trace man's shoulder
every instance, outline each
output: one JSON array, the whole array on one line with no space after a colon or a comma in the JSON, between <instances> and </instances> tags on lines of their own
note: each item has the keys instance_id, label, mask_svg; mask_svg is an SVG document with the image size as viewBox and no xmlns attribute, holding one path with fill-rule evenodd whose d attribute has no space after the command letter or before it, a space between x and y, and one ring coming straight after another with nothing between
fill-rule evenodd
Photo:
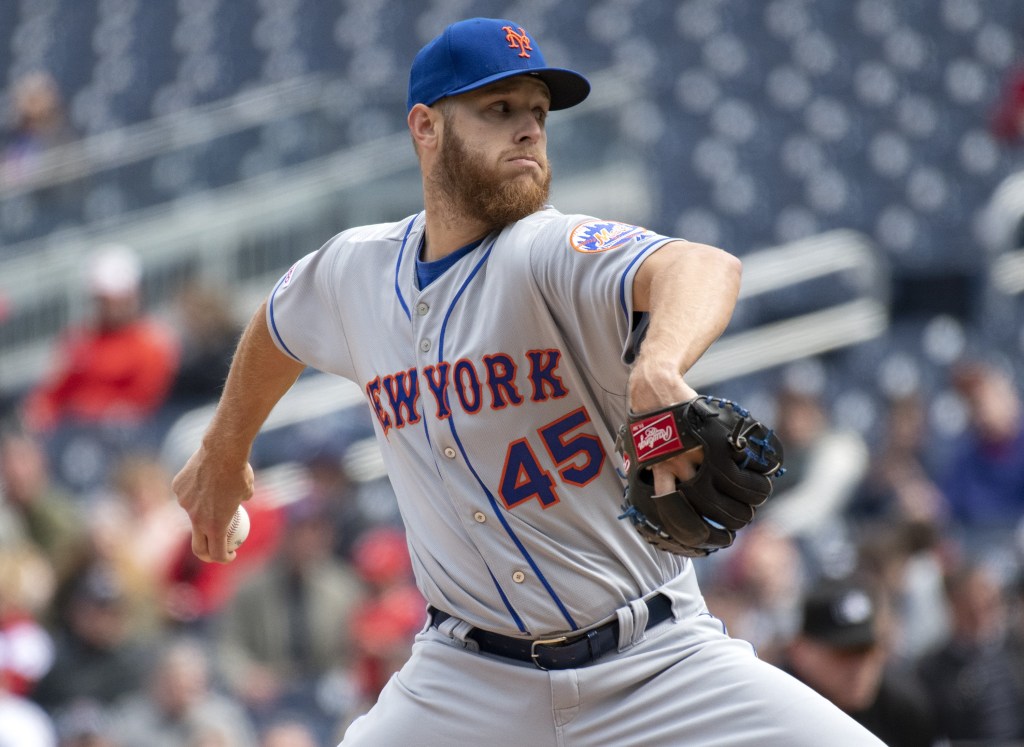
<instances>
[{"instance_id":1,"label":"man's shoulder","mask_svg":"<svg viewBox=\"0 0 1024 747\"><path fill-rule=\"evenodd\" d=\"M588 218L585 216L563 213L549 203L541 209L517 221L512 227L513 229L536 230L548 228L559 228L565 226L571 226L580 220Z\"/></svg>"},{"instance_id":2,"label":"man's shoulder","mask_svg":"<svg viewBox=\"0 0 1024 747\"><path fill-rule=\"evenodd\" d=\"M543 244L560 243L567 249L576 250L567 254L601 254L611 249L646 246L653 242L663 241L668 238L642 226L615 220L611 220L580 213L563 213L549 205L543 209L522 219L508 229L504 235L512 244Z\"/></svg>"},{"instance_id":3,"label":"man's shoulder","mask_svg":"<svg viewBox=\"0 0 1024 747\"><path fill-rule=\"evenodd\" d=\"M566 214L547 204L544 208L525 217L508 226L498 240L504 239L516 244L532 243L536 241L546 242L566 239L574 226L587 217L571 214Z\"/></svg>"},{"instance_id":4,"label":"man's shoulder","mask_svg":"<svg viewBox=\"0 0 1024 747\"><path fill-rule=\"evenodd\" d=\"M400 243L418 220L419 215L413 215L398 221L363 225L347 229L335 235L327 244L332 246L355 245L367 245L378 243L382 246L387 246Z\"/></svg>"}]
</instances>

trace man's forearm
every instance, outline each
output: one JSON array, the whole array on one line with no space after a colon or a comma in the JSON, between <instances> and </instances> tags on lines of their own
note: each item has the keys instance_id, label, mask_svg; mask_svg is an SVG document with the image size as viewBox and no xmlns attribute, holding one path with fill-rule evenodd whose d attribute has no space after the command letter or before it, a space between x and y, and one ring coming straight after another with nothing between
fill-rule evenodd
<instances>
[{"instance_id":1,"label":"man's forearm","mask_svg":"<svg viewBox=\"0 0 1024 747\"><path fill-rule=\"evenodd\" d=\"M271 338L266 321L266 306L264 303L250 321L242 336L236 351L219 404L203 439L204 448L222 455L247 460L254 440L272 409L293 384L305 367L279 350Z\"/></svg>"}]
</instances>

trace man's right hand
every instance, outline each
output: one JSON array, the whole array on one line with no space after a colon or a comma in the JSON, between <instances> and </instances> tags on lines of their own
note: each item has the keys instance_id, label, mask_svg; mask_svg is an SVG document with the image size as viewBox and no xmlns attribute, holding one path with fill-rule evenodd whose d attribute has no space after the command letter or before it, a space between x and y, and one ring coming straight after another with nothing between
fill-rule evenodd
<instances>
[{"instance_id":1,"label":"man's right hand","mask_svg":"<svg viewBox=\"0 0 1024 747\"><path fill-rule=\"evenodd\" d=\"M188 514L192 529L192 551L202 561L224 563L234 560L236 553L228 550L227 542L228 527L239 504L253 496L254 471L248 462L242 462L240 467L227 467L223 459L213 458L202 445L172 481L172 488L180 505Z\"/></svg>"}]
</instances>

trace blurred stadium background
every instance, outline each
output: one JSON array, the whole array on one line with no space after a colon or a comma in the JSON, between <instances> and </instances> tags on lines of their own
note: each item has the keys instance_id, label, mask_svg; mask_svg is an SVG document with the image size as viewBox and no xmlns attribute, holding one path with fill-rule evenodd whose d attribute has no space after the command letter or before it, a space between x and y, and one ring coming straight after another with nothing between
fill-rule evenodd
<instances>
[{"instance_id":1,"label":"blurred stadium background","mask_svg":"<svg viewBox=\"0 0 1024 747\"><path fill-rule=\"evenodd\" d=\"M862 302L822 320L811 341L747 338L762 345L701 375L714 382L826 349L840 412L868 431L879 392L942 384L942 367L971 347L998 353L1020 370L1020 271L1014 261L1022 199L1012 179L1024 151L994 135L993 120L1021 53L1024 6L1012 0L715 2L328 2L324 0L188 0L147 3L128 0L0 2L1 111L11 112L10 89L24 74L43 69L56 78L76 139L42 154L30 168L0 170L0 385L7 394L26 386L44 370L54 335L84 311L80 271L82 253L104 241L125 242L144 255L147 303L159 308L187 280L199 277L230 289L240 312L248 312L286 266L345 226L405 216L419 206L417 171L404 129L404 93L410 56L449 19L468 14L513 16L545 39L546 55L593 76L596 91L586 105L552 120L557 206L636 222L752 258L764 250L803 240L803 248L748 267L748 285L732 333L844 302ZM829 246L829 260L818 256L819 240Z\"/></svg>"},{"instance_id":2,"label":"blurred stadium background","mask_svg":"<svg viewBox=\"0 0 1024 747\"><path fill-rule=\"evenodd\" d=\"M83 259L100 244L128 244L142 257L144 298L153 314L168 314L180 289L196 281L219 288L239 319L245 320L291 263L349 225L396 220L420 209L420 181L405 125L406 74L415 51L454 19L477 15L515 19L540 39L548 62L584 71L595 86L588 102L549 120L556 207L643 224L659 232L722 246L745 260L743 296L727 333L693 373L693 383L771 416L780 382L822 397L835 424L877 442L888 401L913 393L924 395L928 427L942 446L965 430L968 413L950 385L950 368L964 358L982 358L1024 375L1024 141L1016 129L1024 52L1024 4L1018 0L421 0L0 0L0 127L15 128L14 88L40 70L53 77L67 117L69 136L48 148L0 162L0 398L9 414L49 367L58 335L90 313ZM346 384L310 374L275 413L254 458L285 499L302 491L303 477L292 465L309 443L344 438L353 475L369 485L382 480L360 394ZM155 422L152 435L169 471L183 464L211 412L208 405ZM55 467L73 487L82 470L81 448Z\"/></svg>"}]
</instances>

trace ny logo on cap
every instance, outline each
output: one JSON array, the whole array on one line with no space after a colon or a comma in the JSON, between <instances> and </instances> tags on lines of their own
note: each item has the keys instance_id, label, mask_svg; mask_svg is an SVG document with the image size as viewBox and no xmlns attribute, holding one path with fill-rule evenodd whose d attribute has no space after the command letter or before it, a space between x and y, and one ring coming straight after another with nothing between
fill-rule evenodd
<instances>
[{"instance_id":1,"label":"ny logo on cap","mask_svg":"<svg viewBox=\"0 0 1024 747\"><path fill-rule=\"evenodd\" d=\"M532 47L529 39L524 29L520 26L517 32L512 26L503 26L502 30L506 32L506 39L511 49L520 49L519 57L529 58Z\"/></svg>"}]
</instances>

